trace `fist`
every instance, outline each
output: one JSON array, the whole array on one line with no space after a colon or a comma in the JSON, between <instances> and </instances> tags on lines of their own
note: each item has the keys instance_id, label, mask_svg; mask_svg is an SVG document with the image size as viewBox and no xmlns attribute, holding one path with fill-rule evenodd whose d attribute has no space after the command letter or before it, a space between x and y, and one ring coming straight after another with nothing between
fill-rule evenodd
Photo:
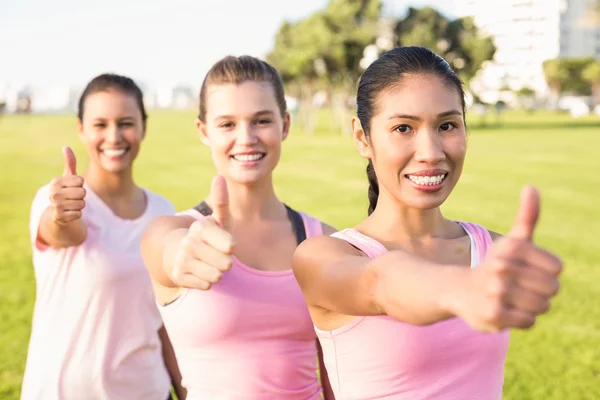
<instances>
[{"instance_id":1,"label":"fist","mask_svg":"<svg viewBox=\"0 0 600 400\"><path fill-rule=\"evenodd\" d=\"M76 174L76 159L72 150L68 147L63 147L63 154L65 166L62 176L54 178L50 183L50 200L53 211L53 221L58 224L63 225L78 219L82 217L82 211L85 206L85 196L84 179Z\"/></svg>"},{"instance_id":2,"label":"fist","mask_svg":"<svg viewBox=\"0 0 600 400\"><path fill-rule=\"evenodd\" d=\"M190 227L188 233L183 240L177 253L171 279L179 287L207 290L215 283L221 280L224 273L230 269L233 263L233 257L234 243L231 226L231 217L229 209L227 186L223 177L217 176L212 183L210 196L213 210L213 215L194 222Z\"/></svg>"},{"instance_id":3,"label":"fist","mask_svg":"<svg viewBox=\"0 0 600 400\"><path fill-rule=\"evenodd\" d=\"M477 330L494 332L507 328L528 328L534 325L537 316L549 310L551 298L556 295L560 287L558 278L563 266L561 260L553 254L536 246L532 241L534 231L539 215L539 195L535 189L528 187L523 192L520 207L516 221L508 235L495 243L480 266L469 272L469 284L466 289L465 298L456 314Z\"/></svg>"}]
</instances>

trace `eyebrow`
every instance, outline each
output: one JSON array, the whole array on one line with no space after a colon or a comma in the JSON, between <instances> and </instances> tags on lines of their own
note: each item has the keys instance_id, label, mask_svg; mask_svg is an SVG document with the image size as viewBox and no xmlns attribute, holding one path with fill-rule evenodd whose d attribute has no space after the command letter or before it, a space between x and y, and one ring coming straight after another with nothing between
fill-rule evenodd
<instances>
[{"instance_id":1,"label":"eyebrow","mask_svg":"<svg viewBox=\"0 0 600 400\"><path fill-rule=\"evenodd\" d=\"M125 116L120 118L119 117L118 121L129 120L134 120L136 119L132 116ZM93 120L95 122L103 122L107 121L107 118L98 117Z\"/></svg>"},{"instance_id":2,"label":"eyebrow","mask_svg":"<svg viewBox=\"0 0 600 400\"><path fill-rule=\"evenodd\" d=\"M421 118L417 116L404 114L395 114L389 117L389 119L408 119L418 121L422 120L421 119ZM462 116L462 113L458 110L450 110L441 113L436 117L441 118L453 115Z\"/></svg>"},{"instance_id":3,"label":"eyebrow","mask_svg":"<svg viewBox=\"0 0 600 400\"><path fill-rule=\"evenodd\" d=\"M276 114L272 111L270 110L263 110L256 112L251 116L256 117L264 115L272 115ZM235 116L229 115L221 115L219 116L218 116L214 119L235 119Z\"/></svg>"}]
</instances>

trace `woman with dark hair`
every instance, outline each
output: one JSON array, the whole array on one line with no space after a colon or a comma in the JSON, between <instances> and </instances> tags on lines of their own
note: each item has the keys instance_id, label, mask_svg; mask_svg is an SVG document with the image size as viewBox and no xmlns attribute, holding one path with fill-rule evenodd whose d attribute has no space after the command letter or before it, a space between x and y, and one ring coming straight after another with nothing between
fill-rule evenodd
<instances>
[{"instance_id":1,"label":"woman with dark hair","mask_svg":"<svg viewBox=\"0 0 600 400\"><path fill-rule=\"evenodd\" d=\"M442 58L422 47L400 47L385 53L365 71L359 83L357 99L357 116L352 120L353 136L360 154L368 160L367 173L369 181L369 216L357 226L331 235L308 239L295 251L293 268L306 300L322 346L325 363L336 398L347 400L356 399L475 399L498 400L502 397L505 358L509 341L509 328L527 328L533 326L538 315L548 310L550 298L556 294L562 264L558 258L533 244L532 238L539 211L539 195L531 186L524 189L518 216L510 233L505 238L474 223L448 220L439 208L451 193L460 177L466 153L465 112L464 94L460 80Z\"/></svg>"},{"instance_id":2,"label":"woman with dark hair","mask_svg":"<svg viewBox=\"0 0 600 400\"><path fill-rule=\"evenodd\" d=\"M140 252L140 243L143 230L153 217L175 214L174 207L167 199L136 185L133 178L133 164L146 133L146 114L140 89L131 78L109 74L95 77L86 87L79 102L78 123L79 138L85 144L89 158L88 168L78 175L75 155L69 147L63 148L64 172L37 192L31 208L30 231L37 288L31 335L22 389L22 399L125 399L164 400L169 397L172 382L181 399L186 395L179 385L180 378L173 352L154 299L151 283Z\"/></svg>"}]
</instances>

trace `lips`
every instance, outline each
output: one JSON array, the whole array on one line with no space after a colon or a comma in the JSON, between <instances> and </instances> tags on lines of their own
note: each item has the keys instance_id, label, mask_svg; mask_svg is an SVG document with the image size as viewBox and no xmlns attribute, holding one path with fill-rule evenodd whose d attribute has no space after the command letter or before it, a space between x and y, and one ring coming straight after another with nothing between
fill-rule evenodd
<instances>
[{"instance_id":1,"label":"lips","mask_svg":"<svg viewBox=\"0 0 600 400\"><path fill-rule=\"evenodd\" d=\"M404 175L405 177L411 184L415 188L421 191L429 192L433 192L441 189L444 185L449 172L438 169L434 170L425 170L412 173Z\"/></svg>"},{"instance_id":2,"label":"lips","mask_svg":"<svg viewBox=\"0 0 600 400\"><path fill-rule=\"evenodd\" d=\"M250 163L258 161L262 159L266 156L266 153L262 152L247 152L243 153L239 153L231 155L230 157L236 161L244 163Z\"/></svg>"},{"instance_id":3,"label":"lips","mask_svg":"<svg viewBox=\"0 0 600 400\"><path fill-rule=\"evenodd\" d=\"M119 148L106 148L100 149L100 153L107 158L111 160L117 160L127 154L130 148L128 147L124 147Z\"/></svg>"}]
</instances>

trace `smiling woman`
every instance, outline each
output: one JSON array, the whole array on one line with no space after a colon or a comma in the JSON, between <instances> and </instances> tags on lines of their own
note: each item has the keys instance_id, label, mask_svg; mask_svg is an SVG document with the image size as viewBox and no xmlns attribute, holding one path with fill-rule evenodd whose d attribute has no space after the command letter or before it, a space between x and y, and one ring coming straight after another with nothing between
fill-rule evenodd
<instances>
[{"instance_id":1,"label":"smiling woman","mask_svg":"<svg viewBox=\"0 0 600 400\"><path fill-rule=\"evenodd\" d=\"M539 197L533 188L525 189L519 215L511 233L505 238L473 223L453 221L443 217L440 208L458 182L466 155L465 106L461 82L443 58L422 47L401 47L384 54L367 69L360 80L357 97L357 116L352 121L354 140L361 155L368 159L369 217L356 227L305 241L294 253L293 269L304 294L323 349L324 358L336 397L351 400L382 398L399 400L452 399L501 399L509 328L527 328L533 325L537 316L548 310L550 297L556 294L561 263L556 257L534 245L531 240L539 211Z\"/></svg>"},{"instance_id":2,"label":"smiling woman","mask_svg":"<svg viewBox=\"0 0 600 400\"><path fill-rule=\"evenodd\" d=\"M290 118L287 112L282 83L277 71L267 63L252 57L225 57L217 62L207 74L200 93L200 110L196 126L202 142L209 147L219 174L213 181L210 197L194 208L175 216L157 218L146 230L142 243L142 251L153 280L163 319L173 343L189 399L238 398L306 400L320 399L323 392L326 399L332 399L325 368L321 368L320 380L317 371L321 358L316 335L300 289L291 269L292 255L297 245L306 238L334 232L333 228L304 213L295 211L277 198L272 181L273 172L279 162L282 145L289 132Z\"/></svg>"},{"instance_id":3,"label":"smiling woman","mask_svg":"<svg viewBox=\"0 0 600 400\"><path fill-rule=\"evenodd\" d=\"M31 208L30 231L37 288L32 330L22 391L22 399L53 398L84 398L164 400L168 398L172 381L178 394L182 395L180 377L171 346L152 295L152 287L139 250L142 233L151 218L175 213L174 207L167 199L136 185L133 179L133 166L146 132L146 115L140 90L132 80L122 76L108 74L96 77L88 84L79 103L78 123L79 137L86 146L90 161L85 172L78 176L75 154L67 146L63 150L65 166L62 176L57 177L38 191Z\"/></svg>"}]
</instances>

